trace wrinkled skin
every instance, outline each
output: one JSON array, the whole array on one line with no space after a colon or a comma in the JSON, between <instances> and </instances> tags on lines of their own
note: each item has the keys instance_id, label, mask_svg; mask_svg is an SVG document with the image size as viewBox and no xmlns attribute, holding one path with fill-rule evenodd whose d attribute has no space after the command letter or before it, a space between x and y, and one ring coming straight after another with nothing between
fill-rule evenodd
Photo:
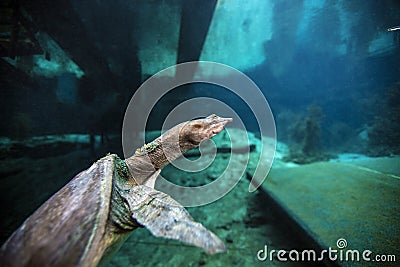
<instances>
[{"instance_id":1,"label":"wrinkled skin","mask_svg":"<svg viewBox=\"0 0 400 267\"><path fill-rule=\"evenodd\" d=\"M144 184L149 177L156 171L164 167L187 151L196 147L203 141L209 139L222 131L227 123L233 120L230 118L222 118L214 114L202 119L197 119L179 124L167 131L162 135L147 145L149 151L145 152L146 149L138 150L133 156L125 160L133 176L138 184Z\"/></svg>"}]
</instances>

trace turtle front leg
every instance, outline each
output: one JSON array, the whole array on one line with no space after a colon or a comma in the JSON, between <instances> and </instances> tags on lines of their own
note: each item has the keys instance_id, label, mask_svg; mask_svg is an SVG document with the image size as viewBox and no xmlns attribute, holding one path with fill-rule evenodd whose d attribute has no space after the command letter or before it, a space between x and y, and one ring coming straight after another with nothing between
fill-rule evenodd
<instances>
[{"instance_id":1,"label":"turtle front leg","mask_svg":"<svg viewBox=\"0 0 400 267\"><path fill-rule=\"evenodd\" d=\"M133 187L128 191L124 191L123 197L128 203L132 218L138 223L148 229L154 236L177 240L203 249L209 254L225 252L226 248L223 242L213 233L205 228L201 223L195 222L186 209L176 201L166 194L146 186L141 185Z\"/></svg>"}]
</instances>

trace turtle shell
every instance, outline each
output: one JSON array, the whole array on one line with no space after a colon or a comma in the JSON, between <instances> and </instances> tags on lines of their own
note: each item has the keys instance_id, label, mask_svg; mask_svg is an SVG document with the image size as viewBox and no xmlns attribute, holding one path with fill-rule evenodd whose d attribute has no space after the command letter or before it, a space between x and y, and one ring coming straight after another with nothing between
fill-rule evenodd
<instances>
[{"instance_id":1,"label":"turtle shell","mask_svg":"<svg viewBox=\"0 0 400 267\"><path fill-rule=\"evenodd\" d=\"M0 265L5 266L97 266L106 248L102 241L106 232L107 221L110 207L110 200L112 189L113 178L116 174L114 167L117 159L116 155L109 155L94 163L90 168L78 174L66 185L48 200L24 222L22 226L10 237L0 250Z\"/></svg>"},{"instance_id":2,"label":"turtle shell","mask_svg":"<svg viewBox=\"0 0 400 267\"><path fill-rule=\"evenodd\" d=\"M226 247L218 237L199 223L195 222L185 208L166 194L158 191L153 188L155 180L160 170L153 173L146 183L139 185L133 180L125 163L115 155L108 155L95 163L88 169L78 174L66 185L48 200L15 231L0 250L0 266L95 266L106 262L135 228L139 226L144 226L155 236L174 239L203 248L207 253L212 254L226 251Z\"/></svg>"}]
</instances>

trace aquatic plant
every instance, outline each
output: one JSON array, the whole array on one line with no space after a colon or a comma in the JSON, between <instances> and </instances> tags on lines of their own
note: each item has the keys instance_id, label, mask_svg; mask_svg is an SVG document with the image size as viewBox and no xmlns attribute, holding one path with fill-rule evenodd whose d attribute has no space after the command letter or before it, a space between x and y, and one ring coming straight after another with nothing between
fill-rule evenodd
<instances>
[{"instance_id":1,"label":"aquatic plant","mask_svg":"<svg viewBox=\"0 0 400 267\"><path fill-rule=\"evenodd\" d=\"M291 161L296 163L303 164L309 163L317 161L325 160L329 157L323 153L322 150L321 127L320 126L321 121L324 116L321 107L314 103L307 107L307 114L299 119L294 123L290 133L291 139L289 144L290 150L290 155L284 158L285 161Z\"/></svg>"},{"instance_id":2,"label":"aquatic plant","mask_svg":"<svg viewBox=\"0 0 400 267\"><path fill-rule=\"evenodd\" d=\"M368 130L368 149L367 153L374 156L384 156L396 154L400 154L400 89L400 83L398 83L388 89L384 100L376 110L377 111Z\"/></svg>"}]
</instances>

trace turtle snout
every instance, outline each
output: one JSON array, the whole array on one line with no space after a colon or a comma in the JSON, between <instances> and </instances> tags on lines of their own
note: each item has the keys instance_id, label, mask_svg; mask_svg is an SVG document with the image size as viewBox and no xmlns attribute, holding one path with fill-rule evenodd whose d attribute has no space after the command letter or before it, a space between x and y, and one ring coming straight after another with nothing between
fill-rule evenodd
<instances>
[{"instance_id":1,"label":"turtle snout","mask_svg":"<svg viewBox=\"0 0 400 267\"><path fill-rule=\"evenodd\" d=\"M227 123L232 121L232 118L225 118L217 117L213 123L211 124L210 131L210 138L221 132L224 128Z\"/></svg>"}]
</instances>

